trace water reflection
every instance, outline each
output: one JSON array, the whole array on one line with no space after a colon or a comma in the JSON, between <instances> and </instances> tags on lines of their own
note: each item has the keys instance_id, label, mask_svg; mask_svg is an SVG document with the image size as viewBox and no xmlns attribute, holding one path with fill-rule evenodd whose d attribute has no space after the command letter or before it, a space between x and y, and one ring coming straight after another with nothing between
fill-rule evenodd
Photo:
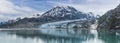
<instances>
[{"instance_id":1,"label":"water reflection","mask_svg":"<svg viewBox=\"0 0 120 43\"><path fill-rule=\"evenodd\" d=\"M116 32L111 31L107 31L101 32L102 31L98 32L99 34L98 35L99 39L103 40L105 43L120 43L120 35L116 35Z\"/></svg>"},{"instance_id":2,"label":"water reflection","mask_svg":"<svg viewBox=\"0 0 120 43\"><path fill-rule=\"evenodd\" d=\"M14 30L4 31L0 31L0 42L5 43L120 43L119 40L120 42L120 36L115 34L117 33L115 32L97 32L97 30L90 30L80 29L76 31L72 30L62 29L44 29L40 30Z\"/></svg>"},{"instance_id":3,"label":"water reflection","mask_svg":"<svg viewBox=\"0 0 120 43\"><path fill-rule=\"evenodd\" d=\"M0 31L0 43L45 43L39 38L24 38L20 36L20 37L17 35L6 32Z\"/></svg>"}]
</instances>

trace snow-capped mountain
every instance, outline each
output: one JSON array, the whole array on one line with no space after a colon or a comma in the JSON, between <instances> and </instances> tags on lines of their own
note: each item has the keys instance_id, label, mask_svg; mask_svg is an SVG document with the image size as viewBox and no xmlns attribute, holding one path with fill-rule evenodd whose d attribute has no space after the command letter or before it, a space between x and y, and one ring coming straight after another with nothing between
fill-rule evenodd
<instances>
[{"instance_id":1,"label":"snow-capped mountain","mask_svg":"<svg viewBox=\"0 0 120 43\"><path fill-rule=\"evenodd\" d=\"M95 15L94 13L90 12L87 14L87 19L91 19L89 20L99 18L99 15Z\"/></svg>"},{"instance_id":2,"label":"snow-capped mountain","mask_svg":"<svg viewBox=\"0 0 120 43\"><path fill-rule=\"evenodd\" d=\"M16 22L13 22L13 23L7 23L7 24L0 25L0 27L8 27L9 26L10 27L11 26L19 28L18 27L24 27L25 26L25 27L33 27L36 26L36 23L37 25L40 25L44 23L49 23L49 22L65 21L65 20L77 20L77 19L91 20L92 19L93 21L97 18L94 16L94 14L91 12L90 13L83 13L83 12L81 12L75 9L74 7L70 7L70 6L57 6L57 7L55 7L42 14L42 15L37 14L37 17L33 17L33 18L23 18L23 19L18 20ZM14 26L14 24L21 24L16 26L16 25ZM25 26L27 24L27 26ZM9 25L8 25L9 24ZM24 25L25 24L25 25ZM29 25L30 25L30 26Z\"/></svg>"},{"instance_id":3,"label":"snow-capped mountain","mask_svg":"<svg viewBox=\"0 0 120 43\"><path fill-rule=\"evenodd\" d=\"M70 6L58 6L46 12L41 16L44 17L48 17L61 19L65 19L66 21L66 19L70 20L73 19L71 20L76 19L86 19L95 18L92 12L90 13L85 13L81 12Z\"/></svg>"}]
</instances>

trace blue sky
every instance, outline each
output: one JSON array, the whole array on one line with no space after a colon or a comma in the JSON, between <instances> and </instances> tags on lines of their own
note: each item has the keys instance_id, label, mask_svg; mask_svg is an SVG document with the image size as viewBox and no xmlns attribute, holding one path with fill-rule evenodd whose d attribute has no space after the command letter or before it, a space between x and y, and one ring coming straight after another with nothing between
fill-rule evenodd
<instances>
[{"instance_id":1,"label":"blue sky","mask_svg":"<svg viewBox=\"0 0 120 43\"><path fill-rule=\"evenodd\" d=\"M0 0L0 20L6 21L4 20L14 19L18 17L30 17L35 14L37 13L41 14L56 6L71 6L82 12L88 13L86 12L92 12L97 15L102 15L106 12L111 9L114 9L118 4L119 6L120 1L118 0Z\"/></svg>"}]
</instances>

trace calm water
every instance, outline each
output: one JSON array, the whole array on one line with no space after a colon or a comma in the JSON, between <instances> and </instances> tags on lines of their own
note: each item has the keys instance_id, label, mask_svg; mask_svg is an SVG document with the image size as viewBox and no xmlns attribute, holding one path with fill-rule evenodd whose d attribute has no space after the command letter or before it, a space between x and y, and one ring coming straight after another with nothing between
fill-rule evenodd
<instances>
[{"instance_id":1,"label":"calm water","mask_svg":"<svg viewBox=\"0 0 120 43\"><path fill-rule=\"evenodd\" d=\"M60 29L43 29L39 30L3 30L5 31L1 30L0 33L0 43L120 43L120 35L118 33L114 32L104 31L106 32L99 32L95 30L83 30L85 29L74 30L70 29L72 30Z\"/></svg>"}]
</instances>

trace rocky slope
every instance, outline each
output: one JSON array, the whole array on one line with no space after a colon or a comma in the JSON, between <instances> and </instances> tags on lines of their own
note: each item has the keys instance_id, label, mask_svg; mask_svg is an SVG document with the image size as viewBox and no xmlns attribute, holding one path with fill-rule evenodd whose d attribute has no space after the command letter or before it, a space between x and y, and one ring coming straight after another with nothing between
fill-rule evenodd
<instances>
[{"instance_id":1,"label":"rocky slope","mask_svg":"<svg viewBox=\"0 0 120 43\"><path fill-rule=\"evenodd\" d=\"M111 10L106 13L101 17L98 19L98 29L108 29L109 30L114 29L112 30L120 29L120 5L118 6L114 9Z\"/></svg>"}]
</instances>

